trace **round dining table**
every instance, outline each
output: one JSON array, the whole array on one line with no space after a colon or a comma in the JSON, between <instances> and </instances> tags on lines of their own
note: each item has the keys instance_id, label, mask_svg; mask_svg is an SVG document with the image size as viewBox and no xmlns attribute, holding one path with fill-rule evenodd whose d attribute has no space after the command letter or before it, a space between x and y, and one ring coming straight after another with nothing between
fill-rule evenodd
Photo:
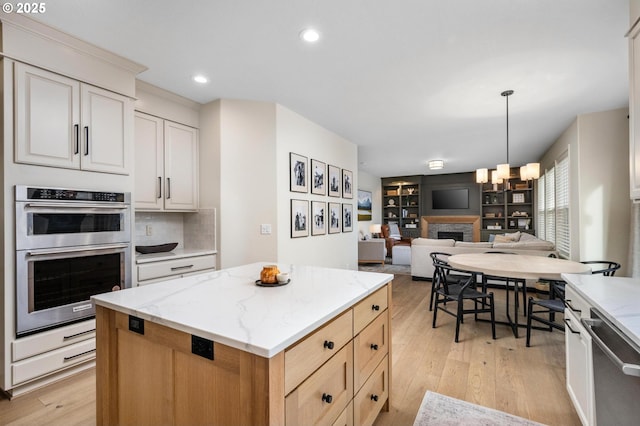
<instances>
[{"instance_id":1,"label":"round dining table","mask_svg":"<svg viewBox=\"0 0 640 426\"><path fill-rule=\"evenodd\" d=\"M543 256L499 253L468 253L452 255L446 260L454 268L470 272L481 273L489 277L499 277L506 279L506 308L507 324L511 327L515 337L519 338L518 327L524 326L518 322L518 292L522 291L526 300L526 279L543 279L555 281L562 281L561 273L588 274L592 271L588 265L574 261ZM515 311L512 319L510 311L509 290L513 283ZM523 303L524 314L526 315L526 304Z\"/></svg>"},{"instance_id":2,"label":"round dining table","mask_svg":"<svg viewBox=\"0 0 640 426\"><path fill-rule=\"evenodd\" d=\"M536 279L561 280L561 273L567 273L578 274L591 273L591 269L588 265L574 261L543 256L499 253L469 253L452 255L448 259L449 264L454 268L483 273L489 275L515 279Z\"/></svg>"}]
</instances>

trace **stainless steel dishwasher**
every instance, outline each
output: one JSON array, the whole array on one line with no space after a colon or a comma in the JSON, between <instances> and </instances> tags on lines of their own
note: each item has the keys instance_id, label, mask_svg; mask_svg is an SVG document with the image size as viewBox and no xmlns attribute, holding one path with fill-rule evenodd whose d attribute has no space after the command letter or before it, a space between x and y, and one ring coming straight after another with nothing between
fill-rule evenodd
<instances>
[{"instance_id":1,"label":"stainless steel dishwasher","mask_svg":"<svg viewBox=\"0 0 640 426\"><path fill-rule=\"evenodd\" d=\"M602 314L597 309L591 308L591 318L583 318L581 321L592 338L592 346L596 423L601 426L612 425L639 425L640 419L640 348L633 342Z\"/></svg>"}]
</instances>

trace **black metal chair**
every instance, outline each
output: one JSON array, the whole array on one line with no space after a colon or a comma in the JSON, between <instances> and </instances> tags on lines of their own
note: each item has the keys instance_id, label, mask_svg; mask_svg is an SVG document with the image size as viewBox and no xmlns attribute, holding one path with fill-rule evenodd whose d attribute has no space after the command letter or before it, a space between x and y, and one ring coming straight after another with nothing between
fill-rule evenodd
<instances>
[{"instance_id":1,"label":"black metal chair","mask_svg":"<svg viewBox=\"0 0 640 426\"><path fill-rule=\"evenodd\" d=\"M468 271L456 270L447 265L437 264L434 276L434 297L433 318L432 327L436 328L437 315L438 309L456 318L455 342L459 342L459 331L464 315L473 313L476 321L479 313L490 313L490 319L492 330L492 337L496 340L495 327L495 317L494 298L493 293L487 293L476 289L477 282L476 273ZM446 277L454 274L465 276L464 280L457 283L449 283ZM456 302L456 307L455 311L446 309L449 302ZM473 302L473 307L464 307L467 301Z\"/></svg>"},{"instance_id":2,"label":"black metal chair","mask_svg":"<svg viewBox=\"0 0 640 426\"><path fill-rule=\"evenodd\" d=\"M564 312L565 306L564 294L565 294L565 281L550 281L549 295L549 299L537 299L530 298L528 304L527 327L526 346L530 347L530 339L532 324L532 320L542 323L548 326L547 330L551 331L555 328L564 331L565 327L564 323L557 323L555 320L555 315ZM583 261L580 263L592 265L592 274L601 274L605 276L614 276L616 271L622 266L619 263L611 261ZM539 316L542 314L546 316Z\"/></svg>"}]
</instances>

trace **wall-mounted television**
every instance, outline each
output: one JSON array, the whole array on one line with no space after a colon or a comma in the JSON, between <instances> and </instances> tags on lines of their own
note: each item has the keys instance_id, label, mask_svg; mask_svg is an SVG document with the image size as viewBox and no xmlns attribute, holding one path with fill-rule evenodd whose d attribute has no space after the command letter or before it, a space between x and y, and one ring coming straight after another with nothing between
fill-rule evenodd
<instances>
[{"instance_id":1,"label":"wall-mounted television","mask_svg":"<svg viewBox=\"0 0 640 426\"><path fill-rule=\"evenodd\" d=\"M441 210L448 209L469 209L469 188L458 188L454 189L450 189L432 190L432 208Z\"/></svg>"}]
</instances>

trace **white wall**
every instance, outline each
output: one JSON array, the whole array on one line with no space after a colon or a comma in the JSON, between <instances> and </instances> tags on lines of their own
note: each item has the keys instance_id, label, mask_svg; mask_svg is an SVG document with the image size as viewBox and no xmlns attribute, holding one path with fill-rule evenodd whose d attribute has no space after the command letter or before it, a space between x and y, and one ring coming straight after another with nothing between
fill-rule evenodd
<instances>
[{"instance_id":1,"label":"white wall","mask_svg":"<svg viewBox=\"0 0 640 426\"><path fill-rule=\"evenodd\" d=\"M548 169L562 152L569 150L570 166L570 205L571 259L579 261L590 260L612 260L623 264L619 275L624 276L628 274L628 260L631 203L628 196L629 190L628 165L628 108L584 114L577 117L542 158L541 165L543 169Z\"/></svg>"},{"instance_id":2,"label":"white wall","mask_svg":"<svg viewBox=\"0 0 640 426\"><path fill-rule=\"evenodd\" d=\"M382 212L381 178L359 170L358 175L358 189L370 191L372 194L372 220L360 222L358 224L359 233L370 236L371 234L369 230L370 225L375 224L382 224Z\"/></svg>"},{"instance_id":3,"label":"white wall","mask_svg":"<svg viewBox=\"0 0 640 426\"><path fill-rule=\"evenodd\" d=\"M277 201L278 233L278 261L282 262L351 269L357 269L357 251L358 229L356 220L352 232L329 234L296 238L290 238L290 207L291 199L311 200L327 202L352 203L355 219L357 218L357 191L354 191L354 199L336 198L318 195L289 192L289 153L292 152L307 157L309 161L315 159L340 168L352 171L354 178L353 189L359 188L357 168L357 149L356 145L312 122L298 114L278 104L277 109L277 179L278 197Z\"/></svg>"}]
</instances>

